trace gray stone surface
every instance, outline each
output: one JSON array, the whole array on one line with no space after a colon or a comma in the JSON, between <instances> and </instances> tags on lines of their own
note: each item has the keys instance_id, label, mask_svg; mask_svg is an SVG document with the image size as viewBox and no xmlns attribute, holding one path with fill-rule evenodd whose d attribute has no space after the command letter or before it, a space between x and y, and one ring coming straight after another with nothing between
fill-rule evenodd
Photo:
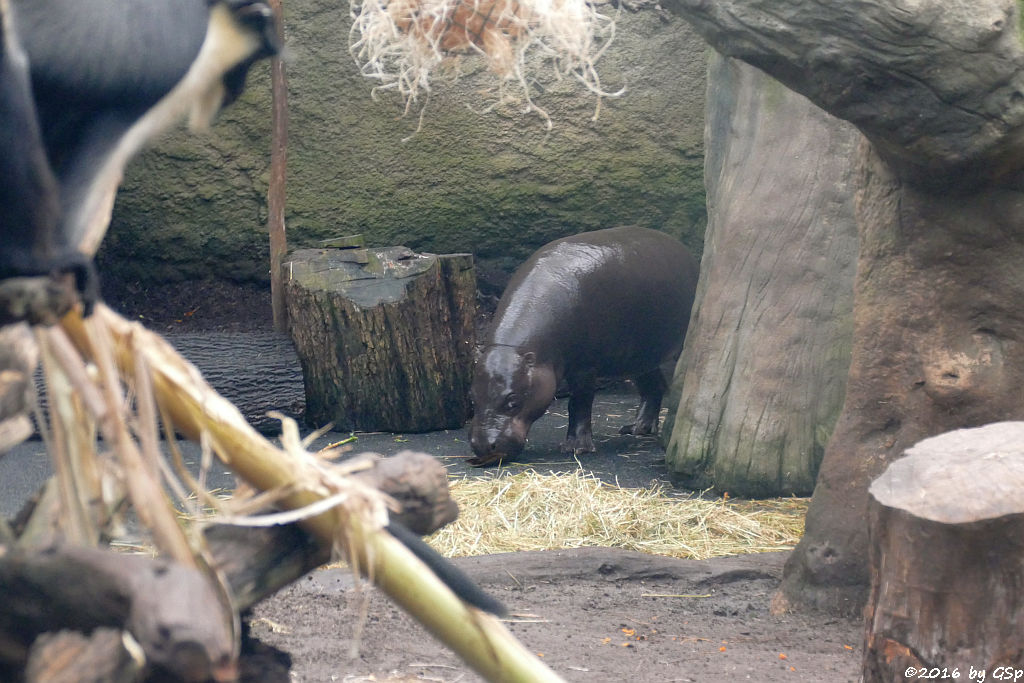
<instances>
[{"instance_id":1,"label":"gray stone surface","mask_svg":"<svg viewBox=\"0 0 1024 683\"><path fill-rule=\"evenodd\" d=\"M531 94L554 120L550 133L537 115L523 113L522 101L482 111L492 100L497 81L477 58L461 58L457 64L464 76L456 83L436 82L418 133L416 111L403 118L402 102L385 92L376 103L370 96L374 82L361 76L348 49L348 5L340 0L292 0L286 3L290 121L287 220L290 246L311 246L324 238L364 233L367 246L405 244L416 250L439 253L470 252L506 267L515 265L540 245L568 233L627 223L665 229L699 253L705 217L702 175L705 54L704 43L682 19L661 17L652 10L621 14L615 42L597 65L608 91L627 86L625 97L604 100L598 121L592 121L596 100L571 79L538 83ZM102 266L112 277L149 282L210 276L242 280L267 278L266 202L270 141L269 66L254 68L247 91L207 134L173 134L131 164L115 207L112 227L102 251Z\"/></svg>"}]
</instances>

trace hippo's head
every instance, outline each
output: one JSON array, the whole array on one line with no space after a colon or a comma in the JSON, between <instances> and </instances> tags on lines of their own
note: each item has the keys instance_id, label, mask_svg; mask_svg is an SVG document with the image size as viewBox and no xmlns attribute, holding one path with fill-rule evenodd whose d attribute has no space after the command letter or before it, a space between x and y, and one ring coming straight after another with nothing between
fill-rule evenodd
<instances>
[{"instance_id":1,"label":"hippo's head","mask_svg":"<svg viewBox=\"0 0 1024 683\"><path fill-rule=\"evenodd\" d=\"M523 450L531 424L544 414L554 397L557 383L556 374L550 365L538 363L535 353L507 346L489 346L476 362L471 392L475 414L470 429L470 444L476 457L468 461L470 465L481 466L516 457Z\"/></svg>"}]
</instances>

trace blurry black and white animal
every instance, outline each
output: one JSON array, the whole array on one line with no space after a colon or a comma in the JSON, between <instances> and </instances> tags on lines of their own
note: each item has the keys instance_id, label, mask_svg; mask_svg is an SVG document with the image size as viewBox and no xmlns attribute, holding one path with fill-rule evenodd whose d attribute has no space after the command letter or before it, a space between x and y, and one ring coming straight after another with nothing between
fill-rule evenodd
<instances>
[{"instance_id":1,"label":"blurry black and white animal","mask_svg":"<svg viewBox=\"0 0 1024 683\"><path fill-rule=\"evenodd\" d=\"M249 68L258 60L278 53L281 48L273 12L264 0L0 0L0 275L0 279L73 272L87 309L99 294L92 259L108 227L114 197L126 164L147 142L187 115L192 128L206 127L221 109L241 95ZM456 594L480 609L501 614L505 608L414 534L393 521L386 529L431 568Z\"/></svg>"},{"instance_id":2,"label":"blurry black and white animal","mask_svg":"<svg viewBox=\"0 0 1024 683\"><path fill-rule=\"evenodd\" d=\"M92 259L106 231L116 191L126 164L147 142L187 115L192 128L207 126L219 110L240 95L251 64L280 51L273 11L263 0L0 0L3 42L0 57L0 189L0 278L72 272L87 304L98 295Z\"/></svg>"}]
</instances>

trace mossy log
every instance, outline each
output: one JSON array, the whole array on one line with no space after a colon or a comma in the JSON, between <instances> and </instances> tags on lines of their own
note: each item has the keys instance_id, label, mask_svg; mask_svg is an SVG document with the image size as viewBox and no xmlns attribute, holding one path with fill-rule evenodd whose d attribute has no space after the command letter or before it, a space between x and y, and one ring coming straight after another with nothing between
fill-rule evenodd
<instances>
[{"instance_id":1,"label":"mossy log","mask_svg":"<svg viewBox=\"0 0 1024 683\"><path fill-rule=\"evenodd\" d=\"M1024 422L1006 422L951 432L919 442L871 484L869 495L871 589L866 612L867 620L863 678L866 683L904 681L947 670L946 678L956 678L955 669L967 681L970 666L981 671L1024 670L1024 652L1019 644L1024 625L1024 508L1020 494L1024 481Z\"/></svg>"},{"instance_id":2,"label":"mossy log","mask_svg":"<svg viewBox=\"0 0 1024 683\"><path fill-rule=\"evenodd\" d=\"M305 249L293 253L285 265L285 289L291 335L302 363L306 397L306 422L317 426L332 422L337 430L416 432L462 427L470 412L468 395L474 341L475 277L471 254L417 254L404 247L377 249Z\"/></svg>"}]
</instances>

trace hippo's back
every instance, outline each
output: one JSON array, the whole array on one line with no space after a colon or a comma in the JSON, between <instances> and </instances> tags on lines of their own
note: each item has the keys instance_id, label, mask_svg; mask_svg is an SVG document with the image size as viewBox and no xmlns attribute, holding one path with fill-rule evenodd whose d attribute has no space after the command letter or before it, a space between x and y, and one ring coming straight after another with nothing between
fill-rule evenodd
<instances>
[{"instance_id":1,"label":"hippo's back","mask_svg":"<svg viewBox=\"0 0 1024 683\"><path fill-rule=\"evenodd\" d=\"M636 227L621 227L582 233L554 241L540 248L515 272L500 302L488 341L536 350L538 358L556 361L570 371L575 367L593 367L602 376L630 375L650 369L681 348L696 286L698 263L682 243L659 231Z\"/></svg>"}]
</instances>

